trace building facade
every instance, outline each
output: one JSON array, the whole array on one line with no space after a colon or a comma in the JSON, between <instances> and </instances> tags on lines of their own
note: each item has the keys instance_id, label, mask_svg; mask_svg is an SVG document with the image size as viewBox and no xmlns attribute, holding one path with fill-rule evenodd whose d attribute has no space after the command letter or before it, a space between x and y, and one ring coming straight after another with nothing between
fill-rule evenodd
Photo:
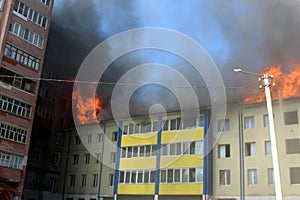
<instances>
[{"instance_id":1,"label":"building facade","mask_svg":"<svg viewBox=\"0 0 300 200\"><path fill-rule=\"evenodd\" d=\"M69 132L66 138L64 146L66 147L62 155L62 168L60 179L59 178L60 186L58 189L59 199L76 200L89 200L112 199L113 195L114 182L116 159L116 153L117 149L116 147L118 127L113 121L107 121L104 126L97 124L83 125Z\"/></svg>"},{"instance_id":2,"label":"building facade","mask_svg":"<svg viewBox=\"0 0 300 200\"><path fill-rule=\"evenodd\" d=\"M139 119L132 122L123 121L120 125L122 128L119 133L115 186L114 193L115 199L202 199L205 193L204 186L206 184L204 170L205 172L204 147L204 142L205 134L203 116L199 117L190 118L188 123L184 122L182 116L178 114L169 114L165 116L152 117L150 121Z\"/></svg>"},{"instance_id":3,"label":"building facade","mask_svg":"<svg viewBox=\"0 0 300 200\"><path fill-rule=\"evenodd\" d=\"M202 199L211 194L212 186L212 182L207 179L213 175L208 175L211 164L207 159L205 149L205 122L204 124L205 115L194 116L184 120L180 114L175 113L164 116L157 116L149 118L141 117L134 118L134 121L122 120L117 122L109 121L105 123L105 128L98 124L81 126L70 133L69 148L64 152L62 160L66 160L65 171L61 177L60 182L64 182L64 185L59 192L64 199L71 200L121 199ZM100 132L99 126L103 127Z\"/></svg>"},{"instance_id":4,"label":"building facade","mask_svg":"<svg viewBox=\"0 0 300 200\"><path fill-rule=\"evenodd\" d=\"M17 0L0 0L0 60L1 64L0 69L0 123L1 128L0 143L0 153L1 157L0 164L0 184L4 185L10 196L12 196L17 199L22 197L27 161L29 146L38 90L39 86L39 79L41 74L48 35L53 4L53 0L31 0L27 1Z\"/></svg>"},{"instance_id":5,"label":"building facade","mask_svg":"<svg viewBox=\"0 0 300 200\"><path fill-rule=\"evenodd\" d=\"M214 189L214 197L221 199L231 198L238 199L265 199L275 200L275 192L270 134L266 103L258 103L246 105L229 105L226 119L218 121L213 130L221 134L214 149ZM299 123L300 99L290 99L288 100L273 101L273 110L275 125L281 183L283 199L300 199L300 134Z\"/></svg>"}]
</instances>

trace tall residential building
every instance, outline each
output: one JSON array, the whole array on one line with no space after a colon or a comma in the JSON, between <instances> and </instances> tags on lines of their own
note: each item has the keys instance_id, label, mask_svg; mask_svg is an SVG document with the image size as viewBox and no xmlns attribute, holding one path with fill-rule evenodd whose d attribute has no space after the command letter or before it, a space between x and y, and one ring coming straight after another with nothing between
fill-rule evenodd
<instances>
[{"instance_id":1,"label":"tall residential building","mask_svg":"<svg viewBox=\"0 0 300 200\"><path fill-rule=\"evenodd\" d=\"M39 85L39 80L42 70L53 5L53 0L0 0L0 102L0 178L1 190L16 199L20 199L22 196L30 140L33 120L36 107L36 102Z\"/></svg>"},{"instance_id":2,"label":"tall residential building","mask_svg":"<svg viewBox=\"0 0 300 200\"><path fill-rule=\"evenodd\" d=\"M214 149L214 168L214 197L218 199L247 199L264 200L266 199L275 200L275 192L273 168L271 144L268 113L267 112L266 103L256 103L247 105L228 105L228 110L226 119L220 119L214 127L214 131L220 133L220 137ZM282 192L285 200L292 200L300 199L300 133L299 124L300 98L295 98L286 100L273 101L273 111L277 143Z\"/></svg>"}]
</instances>

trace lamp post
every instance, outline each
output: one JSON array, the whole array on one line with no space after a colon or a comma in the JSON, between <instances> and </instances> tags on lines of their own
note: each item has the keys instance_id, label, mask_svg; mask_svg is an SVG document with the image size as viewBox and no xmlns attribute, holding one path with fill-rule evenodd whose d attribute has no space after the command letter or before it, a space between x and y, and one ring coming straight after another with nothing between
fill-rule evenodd
<instances>
[{"instance_id":1,"label":"lamp post","mask_svg":"<svg viewBox=\"0 0 300 200\"><path fill-rule=\"evenodd\" d=\"M268 113L269 121L270 136L271 142L272 157L274 174L274 179L276 198L278 200L282 200L282 194L281 183L279 166L278 155L276 138L274 122L271 95L270 88L273 84L271 82L271 78L272 80L273 76L269 74L258 74L251 72L245 71L241 69L234 69L234 72L239 72L260 77L258 81L262 81L264 89L265 89L266 100Z\"/></svg>"}]
</instances>

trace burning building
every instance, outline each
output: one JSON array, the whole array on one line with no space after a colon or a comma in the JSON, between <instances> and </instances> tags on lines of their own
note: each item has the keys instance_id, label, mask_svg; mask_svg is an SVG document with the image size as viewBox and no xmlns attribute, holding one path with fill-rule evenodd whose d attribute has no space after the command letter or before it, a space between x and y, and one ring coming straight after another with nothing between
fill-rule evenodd
<instances>
[{"instance_id":1,"label":"burning building","mask_svg":"<svg viewBox=\"0 0 300 200\"><path fill-rule=\"evenodd\" d=\"M0 128L1 132L0 139L0 185L1 183L0 193L6 193L1 190L8 190L11 195L15 199L21 199L24 185L24 180L26 169L33 120L36 107L37 94L39 87L39 79L41 75L50 24L53 5L53 0L32 0L28 1L12 0L0 0L0 64Z\"/></svg>"}]
</instances>

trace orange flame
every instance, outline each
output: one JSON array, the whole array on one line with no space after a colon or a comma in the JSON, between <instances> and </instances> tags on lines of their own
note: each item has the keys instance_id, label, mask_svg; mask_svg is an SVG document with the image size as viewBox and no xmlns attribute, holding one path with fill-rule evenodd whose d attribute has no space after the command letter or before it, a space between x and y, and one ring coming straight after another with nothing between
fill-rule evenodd
<instances>
[{"instance_id":1,"label":"orange flame","mask_svg":"<svg viewBox=\"0 0 300 200\"><path fill-rule=\"evenodd\" d=\"M289 72L283 73L281 64L278 66L270 66L264 69L261 73L262 74L269 74L274 76L272 83L276 83L275 84L274 88L273 86L271 87L272 97L273 100L276 100L280 98L287 99L294 97L300 96L300 73L299 68L300 66L293 66L292 68L293 70ZM260 94L262 95L256 96L252 96L248 97L243 101L246 103L264 102L265 100L265 93Z\"/></svg>"},{"instance_id":2,"label":"orange flame","mask_svg":"<svg viewBox=\"0 0 300 200\"><path fill-rule=\"evenodd\" d=\"M79 124L83 124L98 123L98 121L97 116L102 109L101 102L100 98L96 96L97 97L93 98L86 94L92 91L86 91L82 92L83 88L79 87L78 86L78 90L73 91L72 97L74 98L72 99L76 101L76 109L77 107L76 113L76 117ZM92 85L89 85L88 90L91 90Z\"/></svg>"}]
</instances>

